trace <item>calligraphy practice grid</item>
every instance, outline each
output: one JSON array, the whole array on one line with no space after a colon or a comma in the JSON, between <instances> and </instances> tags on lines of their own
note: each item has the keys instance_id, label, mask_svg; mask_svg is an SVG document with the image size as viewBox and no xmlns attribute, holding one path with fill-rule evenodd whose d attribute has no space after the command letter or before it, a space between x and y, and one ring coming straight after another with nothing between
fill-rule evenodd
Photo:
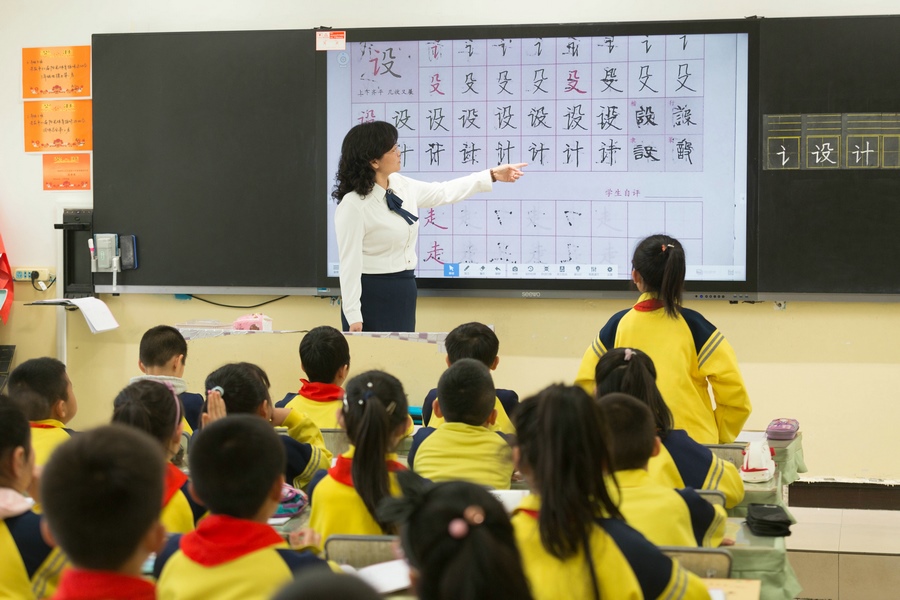
<instances>
[{"instance_id":1,"label":"calligraphy practice grid","mask_svg":"<svg viewBox=\"0 0 900 600\"><path fill-rule=\"evenodd\" d=\"M451 206L419 210L418 276L560 277L627 278L630 274L630 254L636 242L652 233L667 232L684 242L691 264L704 262L704 198L683 182L704 172L705 78L725 71L707 67L707 39L722 35L654 35L349 43L337 62L349 75L349 126L375 120L389 121L398 128L403 173L423 180L443 180L506 163L528 162L525 179L514 186L495 185L493 193Z\"/></svg>"}]
</instances>

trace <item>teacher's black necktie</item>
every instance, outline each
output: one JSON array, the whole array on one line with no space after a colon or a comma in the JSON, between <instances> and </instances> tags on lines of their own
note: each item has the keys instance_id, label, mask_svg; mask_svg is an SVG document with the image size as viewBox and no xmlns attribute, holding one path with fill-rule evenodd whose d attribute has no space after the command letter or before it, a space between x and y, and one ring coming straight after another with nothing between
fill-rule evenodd
<instances>
[{"instance_id":1,"label":"teacher's black necktie","mask_svg":"<svg viewBox=\"0 0 900 600\"><path fill-rule=\"evenodd\" d=\"M419 218L402 208L402 200L389 188L386 192L386 201L389 209L404 218L409 225L412 225Z\"/></svg>"}]
</instances>

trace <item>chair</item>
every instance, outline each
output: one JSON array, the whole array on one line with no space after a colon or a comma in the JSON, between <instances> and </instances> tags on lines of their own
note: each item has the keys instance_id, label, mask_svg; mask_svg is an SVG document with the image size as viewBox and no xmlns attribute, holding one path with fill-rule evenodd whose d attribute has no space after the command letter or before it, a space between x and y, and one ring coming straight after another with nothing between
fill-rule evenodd
<instances>
[{"instance_id":1,"label":"chair","mask_svg":"<svg viewBox=\"0 0 900 600\"><path fill-rule=\"evenodd\" d=\"M743 452L747 444L743 443L732 443L728 444L703 444L708 448L718 457L733 464L740 470L743 464Z\"/></svg>"},{"instance_id":2,"label":"chair","mask_svg":"<svg viewBox=\"0 0 900 600\"><path fill-rule=\"evenodd\" d=\"M335 457L349 450L350 445L350 441L346 433L343 429L320 429L325 446Z\"/></svg>"},{"instance_id":3,"label":"chair","mask_svg":"<svg viewBox=\"0 0 900 600\"><path fill-rule=\"evenodd\" d=\"M723 492L716 490L703 490L697 489L696 492L705 500L714 506L718 505L719 506L725 507L725 496Z\"/></svg>"},{"instance_id":4,"label":"chair","mask_svg":"<svg viewBox=\"0 0 900 600\"><path fill-rule=\"evenodd\" d=\"M703 548L663 546L659 548L666 556L678 561L683 568L703 578L717 578L726 579L730 577L732 557L728 551L720 548Z\"/></svg>"},{"instance_id":5,"label":"chair","mask_svg":"<svg viewBox=\"0 0 900 600\"><path fill-rule=\"evenodd\" d=\"M394 550L394 543L398 540L398 536L386 535L331 535L326 541L324 547L326 559L341 564L346 564L358 569L371 565L395 560L397 557Z\"/></svg>"}]
</instances>

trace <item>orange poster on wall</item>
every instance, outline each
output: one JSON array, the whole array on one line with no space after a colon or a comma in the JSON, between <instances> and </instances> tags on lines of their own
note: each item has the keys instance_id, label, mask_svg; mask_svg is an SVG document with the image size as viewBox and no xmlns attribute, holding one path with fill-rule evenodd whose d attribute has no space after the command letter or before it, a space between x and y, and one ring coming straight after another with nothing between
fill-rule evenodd
<instances>
[{"instance_id":1,"label":"orange poster on wall","mask_svg":"<svg viewBox=\"0 0 900 600\"><path fill-rule=\"evenodd\" d=\"M92 100L59 100L57 101L38 101L24 102L24 112L25 152L37 152L75 150L83 151L92 150Z\"/></svg>"},{"instance_id":2,"label":"orange poster on wall","mask_svg":"<svg viewBox=\"0 0 900 600\"><path fill-rule=\"evenodd\" d=\"M23 98L30 99L57 97L89 97L91 77L91 46L64 46L62 47L22 48L22 64Z\"/></svg>"},{"instance_id":3,"label":"orange poster on wall","mask_svg":"<svg viewBox=\"0 0 900 600\"><path fill-rule=\"evenodd\" d=\"M91 190L90 154L43 154L43 190Z\"/></svg>"}]
</instances>

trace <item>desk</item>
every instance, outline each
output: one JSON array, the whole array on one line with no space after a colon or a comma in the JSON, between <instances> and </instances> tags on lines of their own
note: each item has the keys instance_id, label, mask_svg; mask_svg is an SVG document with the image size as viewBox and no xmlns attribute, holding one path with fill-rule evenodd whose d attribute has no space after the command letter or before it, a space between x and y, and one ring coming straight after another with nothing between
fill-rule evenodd
<instances>
[{"instance_id":1,"label":"desk","mask_svg":"<svg viewBox=\"0 0 900 600\"><path fill-rule=\"evenodd\" d=\"M787 557L784 537L767 537L755 536L741 519L729 518L726 528L726 538L735 540L735 545L725 547L732 555L732 579L753 579L761 581L761 592L760 596L762 600L789 600L794 598L802 589Z\"/></svg>"},{"instance_id":2,"label":"desk","mask_svg":"<svg viewBox=\"0 0 900 600\"><path fill-rule=\"evenodd\" d=\"M802 445L802 431L792 440L769 440L769 446L775 450L775 455L774 460L778 469L782 474L782 484L787 486L799 479L799 474L807 472Z\"/></svg>"},{"instance_id":3,"label":"desk","mask_svg":"<svg viewBox=\"0 0 900 600\"><path fill-rule=\"evenodd\" d=\"M726 600L760 600L761 584L759 580L727 579L704 578L703 582L706 586L708 590L720 590L726 593Z\"/></svg>"}]
</instances>

